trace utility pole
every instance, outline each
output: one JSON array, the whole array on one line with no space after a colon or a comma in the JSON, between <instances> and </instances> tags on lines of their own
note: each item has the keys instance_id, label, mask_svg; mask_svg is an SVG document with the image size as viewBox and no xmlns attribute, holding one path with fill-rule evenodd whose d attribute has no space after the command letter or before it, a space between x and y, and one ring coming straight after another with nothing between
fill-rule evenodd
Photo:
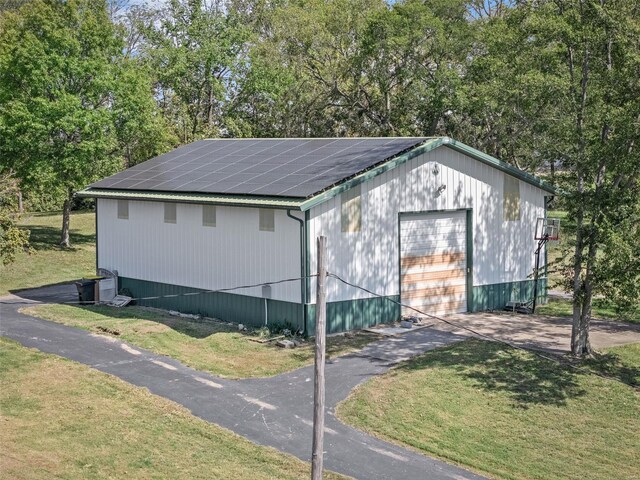
<instances>
[{"instance_id":1,"label":"utility pole","mask_svg":"<svg viewBox=\"0 0 640 480\"><path fill-rule=\"evenodd\" d=\"M317 288L316 304L315 337L314 400L312 463L311 476L312 480L322 480L323 466L324 411L325 407L325 378L324 374L325 364L326 330L326 237L320 236L317 240L317 255L318 265Z\"/></svg>"}]
</instances>

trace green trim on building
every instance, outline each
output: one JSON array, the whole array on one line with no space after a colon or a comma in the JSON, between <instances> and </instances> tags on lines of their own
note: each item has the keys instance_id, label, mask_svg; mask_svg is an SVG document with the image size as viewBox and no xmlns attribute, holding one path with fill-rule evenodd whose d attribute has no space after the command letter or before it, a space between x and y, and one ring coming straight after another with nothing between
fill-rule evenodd
<instances>
[{"instance_id":1,"label":"green trim on building","mask_svg":"<svg viewBox=\"0 0 640 480\"><path fill-rule=\"evenodd\" d=\"M428 152L442 145L442 138L433 138L426 140L423 144L416 147L407 153L394 157L387 161L358 174L351 178L341 182L333 187L311 197L304 201L301 205L301 210L306 211L330 199L345 191L365 182L399 166L420 155Z\"/></svg>"},{"instance_id":2,"label":"green trim on building","mask_svg":"<svg viewBox=\"0 0 640 480\"><path fill-rule=\"evenodd\" d=\"M203 292L207 290L123 277L119 277L119 289L126 288L132 293L134 298L172 295L183 295L181 296L148 300L138 300L136 304L170 310L176 310L183 313L199 314L231 322L240 323L253 327L262 327L265 322L265 299L244 295L218 292L214 293L203 293L199 295L184 295L193 292ZM268 325L283 324L290 324L297 329L304 329L300 304L291 302L267 299Z\"/></svg>"},{"instance_id":3,"label":"green trim on building","mask_svg":"<svg viewBox=\"0 0 640 480\"><path fill-rule=\"evenodd\" d=\"M140 305L201 315L231 322L240 323L253 327L260 327L264 325L265 309L265 299L251 296L219 292L196 295L183 295L195 292L206 292L206 290L124 277L119 277L119 289L127 288L135 298L174 295L182 295L165 298L136 301ZM382 298L371 298L327 303L327 333L336 333L370 327L374 325L398 320L400 316L400 307L387 299L399 301L399 295ZM304 318L301 314L300 304L268 299L268 325L289 323L296 329L304 329ZM307 304L305 308L307 319L307 335L311 336L315 335L315 304Z\"/></svg>"},{"instance_id":4,"label":"green trim on building","mask_svg":"<svg viewBox=\"0 0 640 480\"><path fill-rule=\"evenodd\" d=\"M285 209L300 210L300 206L303 199L295 197L278 197L243 195L234 195L199 193L187 193L156 191L121 190L113 189L102 189L89 187L75 193L74 196L81 198L125 199L129 200L146 201L172 202L179 203L224 205L229 206Z\"/></svg>"},{"instance_id":5,"label":"green trim on building","mask_svg":"<svg viewBox=\"0 0 640 480\"><path fill-rule=\"evenodd\" d=\"M258 328L264 325L265 313L265 299L258 297L220 292L195 295L184 295L195 292L206 292L205 290L136 279L125 277L119 277L119 289L127 288L135 298L174 295L178 296L136 301L140 305L201 315ZM381 323L389 323L399 320L401 315L401 308L396 302L400 301L400 295L393 296L358 299L327 303L327 333L331 334L360 329L368 328ZM468 300L468 311L473 312L488 310L502 310L508 301L530 301L533 294L533 280L520 281L472 287L472 296ZM304 329L304 316L298 303L267 299L268 325L288 324L297 329ZM306 304L303 310L307 317L306 335L311 336L315 335L315 304ZM547 279L542 277L539 281L539 291L538 300L540 304L546 302Z\"/></svg>"},{"instance_id":6,"label":"green trim on building","mask_svg":"<svg viewBox=\"0 0 640 480\"><path fill-rule=\"evenodd\" d=\"M505 307L507 302L512 301L527 302L532 300L534 287L534 280L519 281L478 286L473 286L472 295L468 302L468 311L475 312L490 310L501 310ZM538 281L538 304L546 303L547 295L547 278L540 278Z\"/></svg>"},{"instance_id":7,"label":"green trim on building","mask_svg":"<svg viewBox=\"0 0 640 480\"><path fill-rule=\"evenodd\" d=\"M389 323L399 320L401 312L398 304L393 302L399 302L399 295L359 299L327 303L327 333L331 334L360 329L368 328L381 323ZM308 330L307 336L315 336L315 304L307 305Z\"/></svg>"},{"instance_id":8,"label":"green trim on building","mask_svg":"<svg viewBox=\"0 0 640 480\"><path fill-rule=\"evenodd\" d=\"M423 144L418 146L406 153L393 158L379 165L373 167L363 172L303 201L300 207L303 211L308 210L332 198L345 191L365 182L399 166L422 154L432 151L440 147L445 146L461 153L550 193L555 194L556 190L552 185L505 162L448 137L438 137L426 140Z\"/></svg>"},{"instance_id":9,"label":"green trim on building","mask_svg":"<svg viewBox=\"0 0 640 480\"><path fill-rule=\"evenodd\" d=\"M466 209L466 264L467 268L466 277L466 290L467 302L468 304L473 291L473 209ZM467 308L469 311L469 307L467 304Z\"/></svg>"},{"instance_id":10,"label":"green trim on building","mask_svg":"<svg viewBox=\"0 0 640 480\"><path fill-rule=\"evenodd\" d=\"M535 176L521 170L507 163L467 145L447 137L444 137L441 144L466 155L510 175L550 193L556 194L556 188Z\"/></svg>"}]
</instances>

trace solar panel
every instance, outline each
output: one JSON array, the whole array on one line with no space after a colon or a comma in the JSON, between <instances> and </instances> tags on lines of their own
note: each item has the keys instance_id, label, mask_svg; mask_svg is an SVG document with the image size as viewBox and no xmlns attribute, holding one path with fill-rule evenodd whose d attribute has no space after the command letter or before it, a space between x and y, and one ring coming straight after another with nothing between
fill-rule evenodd
<instances>
[{"instance_id":1,"label":"solar panel","mask_svg":"<svg viewBox=\"0 0 640 480\"><path fill-rule=\"evenodd\" d=\"M394 157L423 143L427 137L409 137L405 138L333 138L317 139L217 139L197 141L149 160L91 185L94 188L175 192L225 193L297 197L306 198L379 163Z\"/></svg>"}]
</instances>

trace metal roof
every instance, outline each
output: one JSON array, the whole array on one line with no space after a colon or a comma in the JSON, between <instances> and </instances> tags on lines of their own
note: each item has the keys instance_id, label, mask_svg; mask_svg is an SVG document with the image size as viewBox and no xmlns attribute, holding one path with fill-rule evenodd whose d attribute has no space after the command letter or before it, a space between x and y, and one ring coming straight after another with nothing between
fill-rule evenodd
<instances>
[{"instance_id":1,"label":"metal roof","mask_svg":"<svg viewBox=\"0 0 640 480\"><path fill-rule=\"evenodd\" d=\"M413 137L409 138L274 139L237 139L204 140L184 146L100 181L77 193L78 197L127 198L141 200L186 202L297 209L305 211L353 187L394 168L420 155L444 146L457 151L552 194L558 194L553 186L496 158L447 137Z\"/></svg>"},{"instance_id":2,"label":"metal roof","mask_svg":"<svg viewBox=\"0 0 640 480\"><path fill-rule=\"evenodd\" d=\"M199 193L307 198L359 173L418 146L428 139L424 137L406 138L321 138L299 139L214 139L197 141L137 165L91 185L90 188L125 190Z\"/></svg>"}]
</instances>

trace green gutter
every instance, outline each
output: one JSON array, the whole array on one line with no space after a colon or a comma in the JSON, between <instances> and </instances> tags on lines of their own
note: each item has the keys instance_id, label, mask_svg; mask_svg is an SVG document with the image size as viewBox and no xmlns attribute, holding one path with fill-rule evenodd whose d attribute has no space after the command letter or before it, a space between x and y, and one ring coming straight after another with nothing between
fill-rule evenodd
<instances>
[{"instance_id":1,"label":"green gutter","mask_svg":"<svg viewBox=\"0 0 640 480\"><path fill-rule=\"evenodd\" d=\"M300 210L300 205L303 199L292 197L275 197L257 196L189 193L157 192L129 190L114 190L104 189L88 188L78 192L74 196L82 198L97 198L120 199L147 201L167 201L180 203L211 204L248 207L255 207Z\"/></svg>"},{"instance_id":2,"label":"green gutter","mask_svg":"<svg viewBox=\"0 0 640 480\"><path fill-rule=\"evenodd\" d=\"M288 217L298 222L300 226L300 264L301 280L300 284L301 294L301 300L300 304L301 308L301 317L303 320L303 333L306 333L307 329L306 303L306 282L307 272L305 238L306 234L305 221L291 214L291 210L287 210L286 213Z\"/></svg>"},{"instance_id":3,"label":"green gutter","mask_svg":"<svg viewBox=\"0 0 640 480\"><path fill-rule=\"evenodd\" d=\"M311 249L310 228L310 211L308 210L304 212L305 216L304 222L305 234L305 247L304 252L305 270L307 273L305 281L305 296L306 300L305 309L305 320L309 322L307 307L307 305L311 304L311 280L310 276L311 254L310 247ZM308 324L306 322L304 335L308 335ZM315 318L313 320L315 323ZM315 324L314 329L315 331Z\"/></svg>"}]
</instances>

